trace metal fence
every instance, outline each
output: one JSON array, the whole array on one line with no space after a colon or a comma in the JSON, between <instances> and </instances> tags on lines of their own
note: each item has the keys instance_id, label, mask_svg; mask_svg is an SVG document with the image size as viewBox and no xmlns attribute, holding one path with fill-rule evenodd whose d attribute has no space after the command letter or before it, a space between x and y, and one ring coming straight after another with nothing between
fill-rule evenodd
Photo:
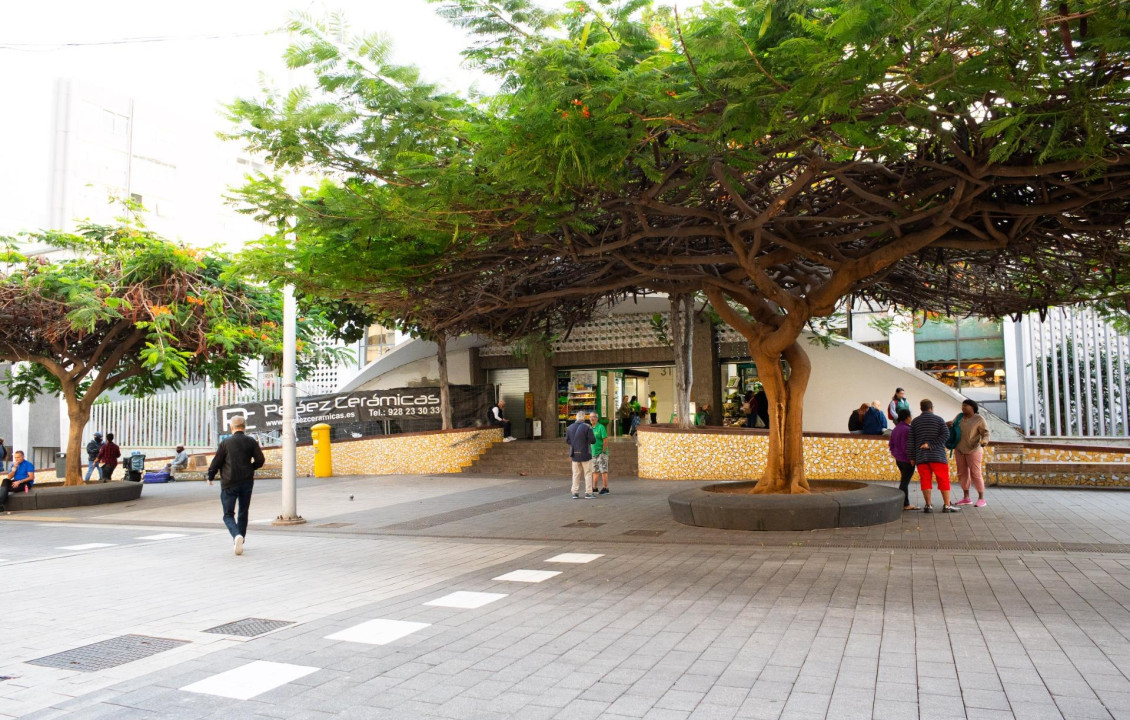
<instances>
[{"instance_id":1,"label":"metal fence","mask_svg":"<svg viewBox=\"0 0 1130 720\"><path fill-rule=\"evenodd\" d=\"M278 387L265 387L246 389L225 386L220 388L197 388L146 397L125 399L95 404L92 409L91 418L84 431L84 437L89 438L93 432L114 433L118 445L137 447L172 447L181 444L189 448L212 447L220 434L215 426L216 408L220 406L248 402L258 402L278 398ZM299 397L327 392L327 388L319 384L299 382L297 388ZM273 444L268 438L261 438L265 445L278 444L278 437Z\"/></svg>"},{"instance_id":2,"label":"metal fence","mask_svg":"<svg viewBox=\"0 0 1130 720\"><path fill-rule=\"evenodd\" d=\"M1024 371L1020 413L1022 430L1029 435L1077 437L1129 437L1128 398L1130 394L1130 340L1092 310L1084 308L1057 308L1050 311L1045 319L1030 314L1022 324L1018 350Z\"/></svg>"}]
</instances>

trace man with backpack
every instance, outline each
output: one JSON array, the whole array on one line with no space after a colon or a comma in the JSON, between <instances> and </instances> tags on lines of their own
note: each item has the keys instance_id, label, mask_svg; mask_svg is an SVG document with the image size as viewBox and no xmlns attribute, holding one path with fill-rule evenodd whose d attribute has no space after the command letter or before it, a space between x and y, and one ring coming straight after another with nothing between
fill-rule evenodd
<instances>
[{"instance_id":1,"label":"man with backpack","mask_svg":"<svg viewBox=\"0 0 1130 720\"><path fill-rule=\"evenodd\" d=\"M89 482L92 474L97 466L97 461L99 453L103 444L101 432L95 432L91 441L86 446L86 451L88 458L88 468L83 482Z\"/></svg>"}]
</instances>

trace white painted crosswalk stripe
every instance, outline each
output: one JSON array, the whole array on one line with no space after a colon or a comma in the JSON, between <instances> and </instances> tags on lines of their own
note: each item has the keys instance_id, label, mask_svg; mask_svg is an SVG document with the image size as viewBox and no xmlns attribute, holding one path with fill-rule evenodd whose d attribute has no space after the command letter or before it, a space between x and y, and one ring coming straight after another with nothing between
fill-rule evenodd
<instances>
[{"instance_id":1,"label":"white painted crosswalk stripe","mask_svg":"<svg viewBox=\"0 0 1130 720\"><path fill-rule=\"evenodd\" d=\"M135 538L138 540L154 541L186 537L189 535L178 533L163 533L159 534L139 537Z\"/></svg>"},{"instance_id":2,"label":"white painted crosswalk stripe","mask_svg":"<svg viewBox=\"0 0 1130 720\"><path fill-rule=\"evenodd\" d=\"M529 570L523 569L510 572L494 578L495 581L523 582L530 583L539 583L561 574L560 571Z\"/></svg>"},{"instance_id":3,"label":"white painted crosswalk stripe","mask_svg":"<svg viewBox=\"0 0 1130 720\"><path fill-rule=\"evenodd\" d=\"M384 645L426 628L429 624L425 623L379 619L375 619L327 636L326 639L377 645Z\"/></svg>"},{"instance_id":4,"label":"white painted crosswalk stripe","mask_svg":"<svg viewBox=\"0 0 1130 720\"><path fill-rule=\"evenodd\" d=\"M469 609L476 609L506 597L506 594L463 591L457 591L450 594L425 603L425 605L432 606Z\"/></svg>"},{"instance_id":5,"label":"white painted crosswalk stripe","mask_svg":"<svg viewBox=\"0 0 1130 720\"><path fill-rule=\"evenodd\" d=\"M563 553L548 559L546 562L563 563L582 564L591 562L603 556L603 554L569 553Z\"/></svg>"},{"instance_id":6,"label":"white painted crosswalk stripe","mask_svg":"<svg viewBox=\"0 0 1130 720\"><path fill-rule=\"evenodd\" d=\"M109 547L113 547L117 544L109 543L87 543L77 545L57 547L58 550L78 551L92 549Z\"/></svg>"},{"instance_id":7,"label":"white painted crosswalk stripe","mask_svg":"<svg viewBox=\"0 0 1130 720\"><path fill-rule=\"evenodd\" d=\"M213 695L235 699L246 700L318 671L320 668L264 661L255 661L246 665L213 676L181 688L185 691Z\"/></svg>"}]
</instances>

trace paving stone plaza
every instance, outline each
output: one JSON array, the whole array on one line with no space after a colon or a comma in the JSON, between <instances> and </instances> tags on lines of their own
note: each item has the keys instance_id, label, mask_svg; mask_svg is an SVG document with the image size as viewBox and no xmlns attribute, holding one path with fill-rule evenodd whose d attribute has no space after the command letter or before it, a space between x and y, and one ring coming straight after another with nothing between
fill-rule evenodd
<instances>
[{"instance_id":1,"label":"paving stone plaza","mask_svg":"<svg viewBox=\"0 0 1130 720\"><path fill-rule=\"evenodd\" d=\"M191 482L147 487L138 503L0 515L0 600L6 609L0 652L0 718L517 718L759 719L1130 718L1130 492L990 489L988 507L954 515L910 513L885 526L800 533L742 533L680 526L671 519L665 497L692 484L616 479L614 467L610 494L588 502L569 499L567 478L434 476L355 477L300 481L299 510L309 524L279 529L268 524L279 510L279 481L258 481L246 551L236 558L221 523L217 488Z\"/></svg>"}]
</instances>

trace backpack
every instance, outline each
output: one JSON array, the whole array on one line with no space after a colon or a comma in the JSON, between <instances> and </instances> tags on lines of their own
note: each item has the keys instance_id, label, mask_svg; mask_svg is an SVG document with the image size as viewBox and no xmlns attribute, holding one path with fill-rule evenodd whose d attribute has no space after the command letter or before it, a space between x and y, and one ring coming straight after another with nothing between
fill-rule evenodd
<instances>
[{"instance_id":1,"label":"backpack","mask_svg":"<svg viewBox=\"0 0 1130 720\"><path fill-rule=\"evenodd\" d=\"M961 437L960 423L963 415L963 413L958 413L949 429L949 436L945 444L945 448L951 450L951 451L955 449L960 441Z\"/></svg>"}]
</instances>

